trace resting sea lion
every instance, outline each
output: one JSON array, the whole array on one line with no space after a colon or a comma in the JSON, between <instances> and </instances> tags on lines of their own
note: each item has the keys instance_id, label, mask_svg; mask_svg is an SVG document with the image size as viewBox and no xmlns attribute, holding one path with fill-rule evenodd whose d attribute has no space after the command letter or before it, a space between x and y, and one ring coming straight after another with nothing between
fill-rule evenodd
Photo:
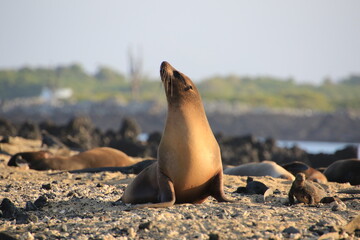
<instances>
[{"instance_id":1,"label":"resting sea lion","mask_svg":"<svg viewBox=\"0 0 360 240\"><path fill-rule=\"evenodd\" d=\"M110 167L92 168L88 168L77 170L73 170L69 172L71 173L95 173L107 171L108 172L120 172L124 174L138 174L147 167L154 163L157 160L151 159L146 159L134 164L129 166L121 167Z\"/></svg>"},{"instance_id":2,"label":"resting sea lion","mask_svg":"<svg viewBox=\"0 0 360 240\"><path fill-rule=\"evenodd\" d=\"M319 171L313 168L302 162L297 161L293 161L295 162L292 162L281 166L284 168L295 176L299 173L301 172L305 174L307 180L310 180L316 182L325 184L326 182L327 184L327 179L324 174L323 174Z\"/></svg>"},{"instance_id":3,"label":"resting sea lion","mask_svg":"<svg viewBox=\"0 0 360 240\"><path fill-rule=\"evenodd\" d=\"M201 203L206 200L208 196L212 196L217 200L221 202L229 201L226 197L223 190L223 179L221 155L219 146L209 125L199 92L194 84L187 76L173 68L168 62L162 62L160 70L160 74L165 89L168 105L168 110L166 123L158 150L158 161L142 171L127 187L121 199L123 203L142 204L135 207L166 207L171 206L175 203Z\"/></svg>"},{"instance_id":4,"label":"resting sea lion","mask_svg":"<svg viewBox=\"0 0 360 240\"><path fill-rule=\"evenodd\" d=\"M121 151L112 148L104 147L96 148L68 157L52 156L43 151L33 152L25 152L16 154L9 160L8 165L11 166L17 166L18 163L25 163L29 165L29 168L37 170L75 170L87 168L108 167L117 167L128 166L136 163L137 161L133 159Z\"/></svg>"},{"instance_id":5,"label":"resting sea lion","mask_svg":"<svg viewBox=\"0 0 360 240\"><path fill-rule=\"evenodd\" d=\"M326 195L325 191L319 187L314 184L313 182L306 180L305 174L303 173L297 173L296 178L292 184L291 188L288 195L290 204L294 204L295 200L294 197L300 202L302 203L309 204L313 205L319 203Z\"/></svg>"},{"instance_id":6,"label":"resting sea lion","mask_svg":"<svg viewBox=\"0 0 360 240\"><path fill-rule=\"evenodd\" d=\"M324 175L327 177L328 181L333 182L344 183L348 182L352 185L360 185L360 160L358 159L348 159L344 160L339 160L334 162L330 165L328 166L324 172Z\"/></svg>"},{"instance_id":7,"label":"resting sea lion","mask_svg":"<svg viewBox=\"0 0 360 240\"><path fill-rule=\"evenodd\" d=\"M294 180L295 178L292 174L279 165L272 161L264 161L262 162L250 163L244 164L234 167L225 169L223 173L228 175L245 176L271 176L277 178L282 178L290 180Z\"/></svg>"}]
</instances>

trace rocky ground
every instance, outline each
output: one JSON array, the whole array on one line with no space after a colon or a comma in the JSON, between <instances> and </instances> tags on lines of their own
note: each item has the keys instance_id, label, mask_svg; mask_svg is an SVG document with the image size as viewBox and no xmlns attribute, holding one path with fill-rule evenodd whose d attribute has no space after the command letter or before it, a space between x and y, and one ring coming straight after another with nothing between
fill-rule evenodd
<instances>
[{"instance_id":1,"label":"rocky ground","mask_svg":"<svg viewBox=\"0 0 360 240\"><path fill-rule=\"evenodd\" d=\"M269 196L264 200L263 195L249 195L233 193L239 186L246 186L246 177L224 176L225 193L235 201L231 203L219 203L210 197L204 204L183 204L161 209L142 209L132 210L125 204L116 205L112 204L120 198L126 186L135 176L118 173L95 173L71 174L67 172L51 171L36 171L23 168L8 167L6 163L10 157L6 154L0 154L0 202L2 201L2 217L0 217L0 239L11 236L15 239L282 239L286 238L295 239L318 239L321 235L322 239L335 239L340 238L355 239L360 237L360 232L347 233L341 229L360 213L360 200L356 199L341 203L321 204L317 206L307 206L300 204L289 206L287 195L291 185L290 181L268 177L255 177L255 180L262 182L274 190L274 194ZM348 184L329 183L323 186L329 196L348 197L360 197L360 186L352 186ZM12 146L1 147L11 154L20 150L24 151L33 150L39 147L40 141L34 141ZM8 208L4 207L4 198L9 199L17 209L12 211L13 215L8 216Z\"/></svg>"}]
</instances>

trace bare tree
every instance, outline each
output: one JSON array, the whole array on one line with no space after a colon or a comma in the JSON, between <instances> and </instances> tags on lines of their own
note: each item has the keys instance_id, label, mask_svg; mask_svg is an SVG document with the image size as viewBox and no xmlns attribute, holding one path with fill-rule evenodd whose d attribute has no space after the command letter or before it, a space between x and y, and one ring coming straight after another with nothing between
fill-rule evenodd
<instances>
[{"instance_id":1,"label":"bare tree","mask_svg":"<svg viewBox=\"0 0 360 240\"><path fill-rule=\"evenodd\" d=\"M136 101L139 100L139 94L141 81L142 75L142 66L143 64L141 51L138 51L138 53L136 56L130 47L129 48L128 52L129 70L130 79L131 83L132 99Z\"/></svg>"}]
</instances>

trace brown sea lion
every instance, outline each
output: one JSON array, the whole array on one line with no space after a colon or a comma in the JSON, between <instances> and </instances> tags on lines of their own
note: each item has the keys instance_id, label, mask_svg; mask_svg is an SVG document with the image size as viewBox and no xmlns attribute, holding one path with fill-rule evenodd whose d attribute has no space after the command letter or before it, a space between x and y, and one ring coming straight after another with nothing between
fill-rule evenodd
<instances>
[{"instance_id":1,"label":"brown sea lion","mask_svg":"<svg viewBox=\"0 0 360 240\"><path fill-rule=\"evenodd\" d=\"M327 183L327 179L326 176L319 171L313 168L302 162L296 161L282 165L283 169L284 168L295 176L299 173L301 172L305 174L307 180L309 180L320 183L324 184Z\"/></svg>"},{"instance_id":2,"label":"brown sea lion","mask_svg":"<svg viewBox=\"0 0 360 240\"><path fill-rule=\"evenodd\" d=\"M160 70L161 79L164 85L168 104L168 110L166 122L162 138L158 150L158 161L142 171L126 188L121 200L125 203L140 204L134 207L166 207L171 206L175 203L201 203L211 196L221 202L229 201L226 197L223 190L223 176L220 149L218 144L209 125L199 92L193 82L187 76L173 68L168 62L162 62Z\"/></svg>"},{"instance_id":3,"label":"brown sea lion","mask_svg":"<svg viewBox=\"0 0 360 240\"><path fill-rule=\"evenodd\" d=\"M87 168L110 167L119 167L128 166L138 162L121 151L112 148L104 147L96 148L68 157L52 156L46 152L42 151L34 152L25 152L16 154L9 160L8 165L11 166L16 166L20 163L25 163L29 165L29 168L37 170L75 170Z\"/></svg>"},{"instance_id":4,"label":"brown sea lion","mask_svg":"<svg viewBox=\"0 0 360 240\"><path fill-rule=\"evenodd\" d=\"M313 205L319 203L326 195L325 191L311 181L306 180L305 174L303 173L298 173L294 181L288 194L290 204L294 204L295 202L295 198L300 202L302 203L309 204Z\"/></svg>"},{"instance_id":5,"label":"brown sea lion","mask_svg":"<svg viewBox=\"0 0 360 240\"><path fill-rule=\"evenodd\" d=\"M88 168L77 170L68 171L71 173L89 173L108 172L120 172L124 174L138 174L147 167L154 163L157 160L150 158L146 159L145 159L135 164L129 166L121 167L108 167L92 168Z\"/></svg>"},{"instance_id":6,"label":"brown sea lion","mask_svg":"<svg viewBox=\"0 0 360 240\"><path fill-rule=\"evenodd\" d=\"M334 162L325 169L324 174L327 177L328 181L333 182L344 183L348 182L352 185L360 185L360 160L358 159L347 159L343 160L339 160Z\"/></svg>"},{"instance_id":7,"label":"brown sea lion","mask_svg":"<svg viewBox=\"0 0 360 240\"><path fill-rule=\"evenodd\" d=\"M230 168L230 167L224 170L224 174L230 175L243 176L269 176L277 178L281 178L290 180L294 180L295 178L292 174L279 165L272 161L263 161L261 162L256 162L244 164L234 167Z\"/></svg>"}]
</instances>

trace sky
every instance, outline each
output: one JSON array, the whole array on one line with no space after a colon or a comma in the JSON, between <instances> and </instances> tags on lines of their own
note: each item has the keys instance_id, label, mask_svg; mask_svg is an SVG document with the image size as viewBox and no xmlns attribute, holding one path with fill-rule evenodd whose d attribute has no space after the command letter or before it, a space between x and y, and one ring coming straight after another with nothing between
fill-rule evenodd
<instances>
[{"instance_id":1,"label":"sky","mask_svg":"<svg viewBox=\"0 0 360 240\"><path fill-rule=\"evenodd\" d=\"M99 66L107 66L126 74L129 68L129 50L142 61L144 75L153 78L159 78L159 66L164 59L195 81L216 75L269 76L284 78L292 78L296 81L317 84L328 78L335 81L353 74L360 74L360 0L304 0L300 1L278 0L259 1L255 0L184 0L180 1L162 0L133 0L129 1L111 0L0 0L0 69L8 68L33 67L53 67L75 63L79 63L90 73L94 73Z\"/></svg>"}]
</instances>

